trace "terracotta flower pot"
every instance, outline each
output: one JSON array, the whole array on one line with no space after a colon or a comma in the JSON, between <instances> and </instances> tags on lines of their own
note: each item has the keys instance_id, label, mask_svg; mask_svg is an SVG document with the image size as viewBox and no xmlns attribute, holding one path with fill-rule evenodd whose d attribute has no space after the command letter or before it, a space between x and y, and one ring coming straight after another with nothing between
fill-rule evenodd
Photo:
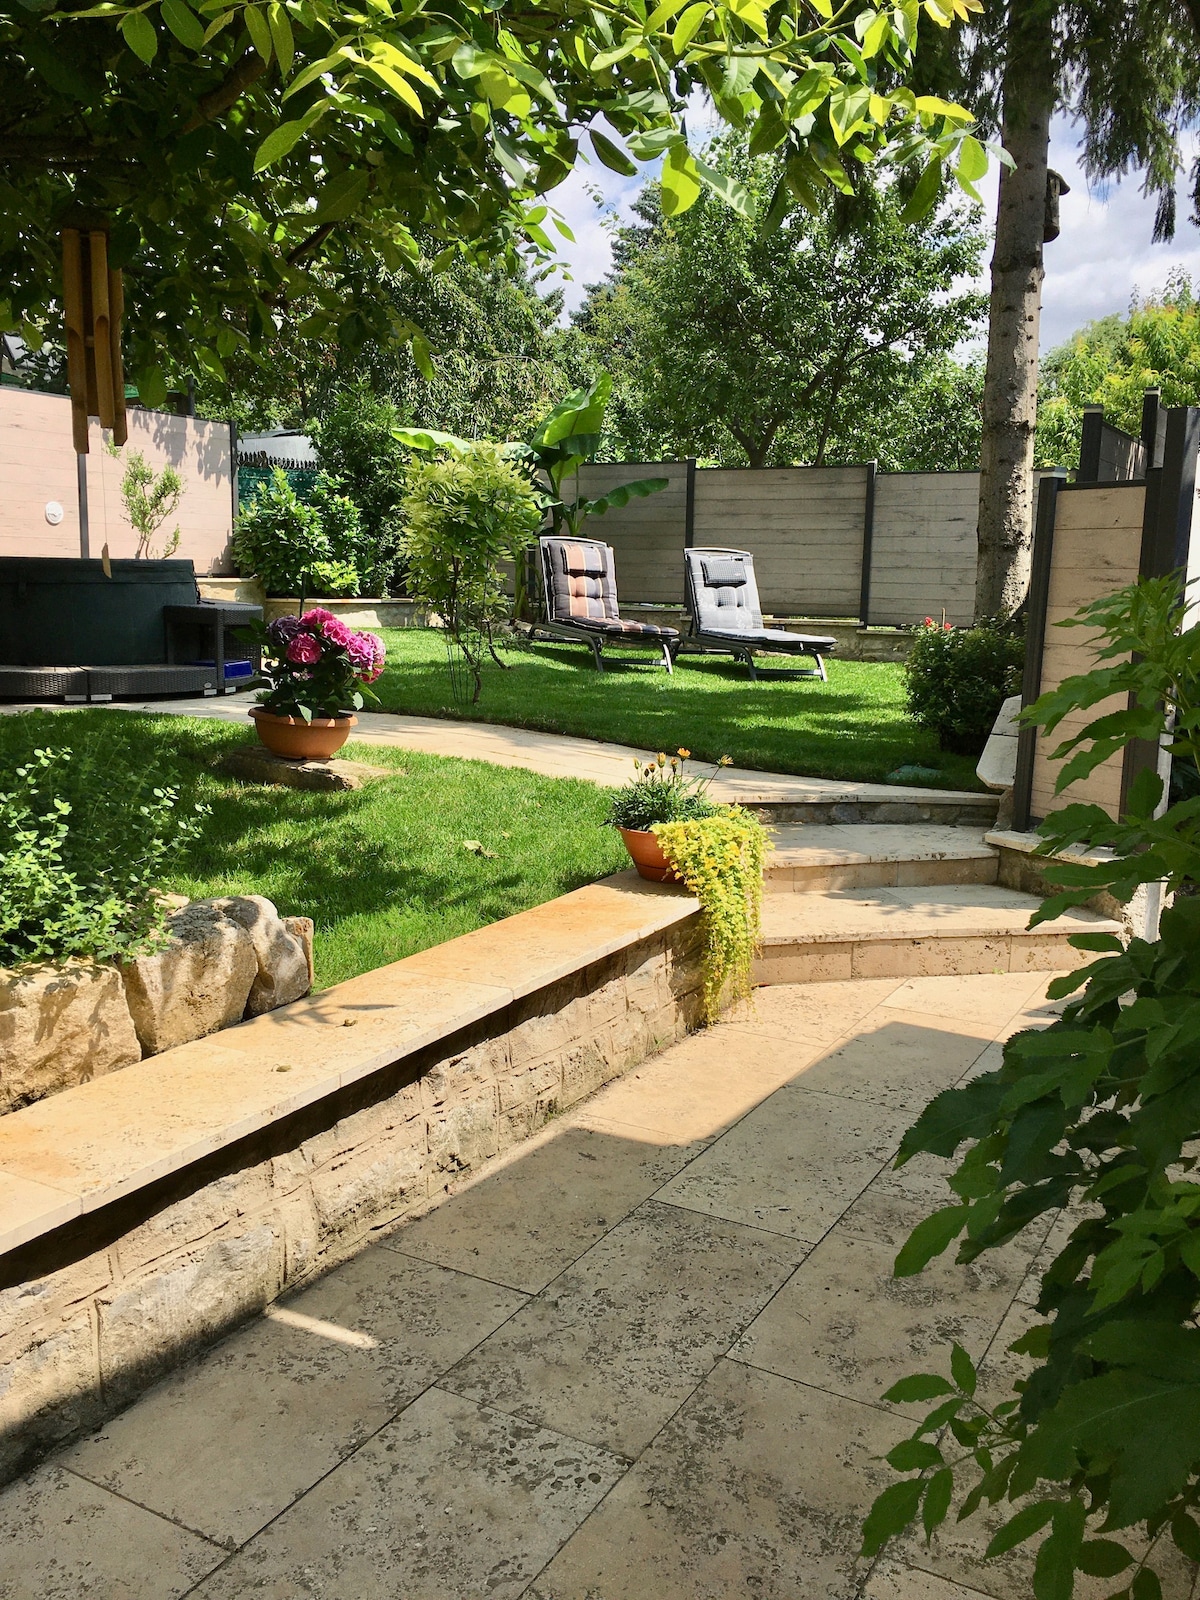
<instances>
[{"instance_id":1,"label":"terracotta flower pot","mask_svg":"<svg viewBox=\"0 0 1200 1600\"><path fill-rule=\"evenodd\" d=\"M275 755L294 760L328 760L345 744L351 730L357 723L357 717L349 714L335 718L314 718L310 723L298 716L277 715L260 706L250 710L260 742Z\"/></svg>"},{"instance_id":2,"label":"terracotta flower pot","mask_svg":"<svg viewBox=\"0 0 1200 1600\"><path fill-rule=\"evenodd\" d=\"M664 855L656 835L651 831L643 831L618 828L632 860L640 876L647 880L659 882L683 882Z\"/></svg>"}]
</instances>

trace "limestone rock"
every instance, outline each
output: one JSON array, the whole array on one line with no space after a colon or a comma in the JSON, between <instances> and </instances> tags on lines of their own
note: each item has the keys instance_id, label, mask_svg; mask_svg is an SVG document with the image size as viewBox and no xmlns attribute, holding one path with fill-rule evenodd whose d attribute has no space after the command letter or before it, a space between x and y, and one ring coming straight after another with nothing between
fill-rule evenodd
<instances>
[{"instance_id":1,"label":"limestone rock","mask_svg":"<svg viewBox=\"0 0 1200 1600\"><path fill-rule=\"evenodd\" d=\"M255 953L257 972L250 989L245 1011L247 1016L256 1016L302 997L311 989L311 919L288 919L305 923L309 931L308 947L298 934L292 931L271 902L262 896L249 895L217 899L210 903L249 934Z\"/></svg>"},{"instance_id":2,"label":"limestone rock","mask_svg":"<svg viewBox=\"0 0 1200 1600\"><path fill-rule=\"evenodd\" d=\"M129 1008L144 1055L151 1055L230 1026L243 1018L250 992L258 973L258 960L250 933L213 902L197 900L167 919L169 942L160 952L131 958L121 968Z\"/></svg>"},{"instance_id":3,"label":"limestone rock","mask_svg":"<svg viewBox=\"0 0 1200 1600\"><path fill-rule=\"evenodd\" d=\"M300 941L306 956L308 975L308 990L311 990L314 979L314 959L313 954L315 929L313 919L302 916L292 916L283 918L284 925L288 932Z\"/></svg>"},{"instance_id":4,"label":"limestone rock","mask_svg":"<svg viewBox=\"0 0 1200 1600\"><path fill-rule=\"evenodd\" d=\"M217 771L249 782L328 792L357 791L370 781L396 775L396 770L341 758L301 761L278 756L258 745L244 745L228 751L217 763Z\"/></svg>"},{"instance_id":5,"label":"limestone rock","mask_svg":"<svg viewBox=\"0 0 1200 1600\"><path fill-rule=\"evenodd\" d=\"M81 960L15 971L0 971L0 1114L139 1060L142 1055L117 968Z\"/></svg>"}]
</instances>

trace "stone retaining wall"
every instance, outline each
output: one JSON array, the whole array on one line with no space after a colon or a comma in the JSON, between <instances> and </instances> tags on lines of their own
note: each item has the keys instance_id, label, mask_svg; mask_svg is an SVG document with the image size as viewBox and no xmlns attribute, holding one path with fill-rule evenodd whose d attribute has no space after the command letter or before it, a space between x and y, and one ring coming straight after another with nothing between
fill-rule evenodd
<instances>
[{"instance_id":1,"label":"stone retaining wall","mask_svg":"<svg viewBox=\"0 0 1200 1600\"><path fill-rule=\"evenodd\" d=\"M145 1385L271 1302L355 1252L374 1234L437 1203L455 1183L609 1081L681 1037L699 1021L698 916L694 915L542 988L487 1017L151 1185L0 1256L0 1481L22 1471L54 1445L96 1425L132 1399Z\"/></svg>"}]
</instances>

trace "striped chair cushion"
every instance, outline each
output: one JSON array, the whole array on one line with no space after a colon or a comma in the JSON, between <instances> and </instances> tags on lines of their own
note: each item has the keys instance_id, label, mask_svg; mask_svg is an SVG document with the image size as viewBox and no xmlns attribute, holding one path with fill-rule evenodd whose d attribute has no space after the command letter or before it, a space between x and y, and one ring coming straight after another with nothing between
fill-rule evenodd
<instances>
[{"instance_id":1,"label":"striped chair cushion","mask_svg":"<svg viewBox=\"0 0 1200 1600\"><path fill-rule=\"evenodd\" d=\"M611 551L607 546L591 541L564 540L550 540L553 616L559 620L619 620Z\"/></svg>"}]
</instances>

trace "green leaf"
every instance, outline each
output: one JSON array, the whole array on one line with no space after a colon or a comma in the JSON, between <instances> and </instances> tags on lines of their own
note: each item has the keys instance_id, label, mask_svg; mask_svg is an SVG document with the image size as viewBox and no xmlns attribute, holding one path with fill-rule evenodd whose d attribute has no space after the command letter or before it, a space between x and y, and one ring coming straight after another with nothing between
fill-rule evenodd
<instances>
[{"instance_id":1,"label":"green leaf","mask_svg":"<svg viewBox=\"0 0 1200 1600\"><path fill-rule=\"evenodd\" d=\"M749 192L744 184L732 176L710 166L699 158L695 158L695 167L704 185L740 215L749 220L753 220L754 206Z\"/></svg>"},{"instance_id":2,"label":"green leaf","mask_svg":"<svg viewBox=\"0 0 1200 1600\"><path fill-rule=\"evenodd\" d=\"M263 60L268 63L271 58L273 46L269 22L263 12L255 6L247 6L243 13L243 18L253 46Z\"/></svg>"},{"instance_id":3,"label":"green leaf","mask_svg":"<svg viewBox=\"0 0 1200 1600\"><path fill-rule=\"evenodd\" d=\"M168 390L166 376L162 370L156 367L139 372L137 380L138 396L143 406L150 410L160 409L165 403Z\"/></svg>"},{"instance_id":4,"label":"green leaf","mask_svg":"<svg viewBox=\"0 0 1200 1600\"><path fill-rule=\"evenodd\" d=\"M912 1276L919 1272L936 1256L942 1253L963 1230L968 1220L970 1208L964 1204L942 1208L916 1226L896 1257L893 1270L896 1277Z\"/></svg>"},{"instance_id":5,"label":"green leaf","mask_svg":"<svg viewBox=\"0 0 1200 1600\"><path fill-rule=\"evenodd\" d=\"M1160 1581L1154 1571L1147 1567L1143 1567L1134 1578L1130 1588L1131 1600L1162 1600L1162 1591Z\"/></svg>"},{"instance_id":6,"label":"green leaf","mask_svg":"<svg viewBox=\"0 0 1200 1600\"><path fill-rule=\"evenodd\" d=\"M312 220L319 223L344 219L358 209L370 186L370 175L368 171L350 169L330 179L319 193L317 205L312 215Z\"/></svg>"},{"instance_id":7,"label":"green leaf","mask_svg":"<svg viewBox=\"0 0 1200 1600\"><path fill-rule=\"evenodd\" d=\"M934 207L941 192L943 180L942 163L940 158L934 157L923 172L901 214L901 220L907 224L922 220Z\"/></svg>"},{"instance_id":8,"label":"green leaf","mask_svg":"<svg viewBox=\"0 0 1200 1600\"><path fill-rule=\"evenodd\" d=\"M131 11L123 19L120 26L121 34L129 48L144 62L148 64L153 60L157 52L158 42L157 35L153 25L142 11Z\"/></svg>"},{"instance_id":9,"label":"green leaf","mask_svg":"<svg viewBox=\"0 0 1200 1600\"><path fill-rule=\"evenodd\" d=\"M672 47L677 55L682 55L687 49L689 44L711 10L709 0L698 0L684 11L677 24L672 36Z\"/></svg>"},{"instance_id":10,"label":"green leaf","mask_svg":"<svg viewBox=\"0 0 1200 1600\"><path fill-rule=\"evenodd\" d=\"M290 152L306 132L305 122L301 119L280 124L262 141L256 153L254 161L254 169L256 173L270 166Z\"/></svg>"},{"instance_id":11,"label":"green leaf","mask_svg":"<svg viewBox=\"0 0 1200 1600\"><path fill-rule=\"evenodd\" d=\"M922 1471L929 1467L940 1465L943 1461L943 1456L937 1446L925 1440L910 1438L900 1442L885 1456L888 1462L897 1472Z\"/></svg>"},{"instance_id":12,"label":"green leaf","mask_svg":"<svg viewBox=\"0 0 1200 1600\"><path fill-rule=\"evenodd\" d=\"M411 344L415 364L423 377L428 381L433 381L434 371L429 343L425 336L419 332L413 332Z\"/></svg>"},{"instance_id":13,"label":"green leaf","mask_svg":"<svg viewBox=\"0 0 1200 1600\"><path fill-rule=\"evenodd\" d=\"M1085 1521L1084 1507L1079 1500L1072 1499L1058 1505L1054 1510L1052 1532L1038 1550L1033 1585L1035 1600L1072 1600L1077 1559L1081 1550Z\"/></svg>"},{"instance_id":14,"label":"green leaf","mask_svg":"<svg viewBox=\"0 0 1200 1600\"><path fill-rule=\"evenodd\" d=\"M184 0L161 0L160 11L164 23L179 41L188 49L197 52L203 48L205 41L205 28Z\"/></svg>"},{"instance_id":15,"label":"green leaf","mask_svg":"<svg viewBox=\"0 0 1200 1600\"><path fill-rule=\"evenodd\" d=\"M891 1403L901 1403L918 1402L954 1393L953 1385L944 1377L934 1374L915 1374L900 1380L884 1394L883 1399Z\"/></svg>"},{"instance_id":16,"label":"green leaf","mask_svg":"<svg viewBox=\"0 0 1200 1600\"><path fill-rule=\"evenodd\" d=\"M1058 1502L1052 1501L1042 1501L1022 1508L993 1536L985 1552L985 1559L989 1560L1018 1546L1040 1531L1052 1519Z\"/></svg>"},{"instance_id":17,"label":"green leaf","mask_svg":"<svg viewBox=\"0 0 1200 1600\"><path fill-rule=\"evenodd\" d=\"M269 28L276 56L278 60L281 72L285 77L290 74L294 58L295 48L293 32L286 8L279 0L271 0L268 9Z\"/></svg>"},{"instance_id":18,"label":"green leaf","mask_svg":"<svg viewBox=\"0 0 1200 1600\"><path fill-rule=\"evenodd\" d=\"M612 141L599 131L593 129L589 131L590 141L597 156L605 166L617 173L626 176L636 176L638 169L634 162Z\"/></svg>"},{"instance_id":19,"label":"green leaf","mask_svg":"<svg viewBox=\"0 0 1200 1600\"><path fill-rule=\"evenodd\" d=\"M951 1370L954 1381L960 1389L969 1396L974 1396L977 1383L976 1369L969 1355L957 1342L953 1344L951 1358Z\"/></svg>"},{"instance_id":20,"label":"green leaf","mask_svg":"<svg viewBox=\"0 0 1200 1600\"><path fill-rule=\"evenodd\" d=\"M929 1480L922 1509L922 1519L926 1537L930 1538L935 1530L946 1518L953 1493L953 1471L948 1467L943 1467L932 1475Z\"/></svg>"},{"instance_id":21,"label":"green leaf","mask_svg":"<svg viewBox=\"0 0 1200 1600\"><path fill-rule=\"evenodd\" d=\"M962 139L959 149L959 157L955 173L959 179L974 182L986 175L989 166L987 154L978 140L971 135L967 135Z\"/></svg>"},{"instance_id":22,"label":"green leaf","mask_svg":"<svg viewBox=\"0 0 1200 1600\"><path fill-rule=\"evenodd\" d=\"M1200 1527L1188 1512L1180 1510L1173 1517L1170 1525L1172 1538L1176 1546L1187 1559L1194 1563L1200 1563Z\"/></svg>"},{"instance_id":23,"label":"green leaf","mask_svg":"<svg viewBox=\"0 0 1200 1600\"><path fill-rule=\"evenodd\" d=\"M924 1488L924 1482L918 1478L891 1485L877 1497L864 1523L862 1553L867 1556L874 1556L889 1539L904 1530L917 1514Z\"/></svg>"},{"instance_id":24,"label":"green leaf","mask_svg":"<svg viewBox=\"0 0 1200 1600\"><path fill-rule=\"evenodd\" d=\"M1093 1540L1084 1542L1080 1548L1077 1565L1080 1571L1092 1576L1105 1577L1115 1576L1129 1566L1133 1559L1123 1546L1113 1540Z\"/></svg>"},{"instance_id":25,"label":"green leaf","mask_svg":"<svg viewBox=\"0 0 1200 1600\"><path fill-rule=\"evenodd\" d=\"M701 185L695 162L686 145L681 141L670 148L664 161L661 176L663 211L668 216L677 215L689 209L699 196Z\"/></svg>"}]
</instances>

